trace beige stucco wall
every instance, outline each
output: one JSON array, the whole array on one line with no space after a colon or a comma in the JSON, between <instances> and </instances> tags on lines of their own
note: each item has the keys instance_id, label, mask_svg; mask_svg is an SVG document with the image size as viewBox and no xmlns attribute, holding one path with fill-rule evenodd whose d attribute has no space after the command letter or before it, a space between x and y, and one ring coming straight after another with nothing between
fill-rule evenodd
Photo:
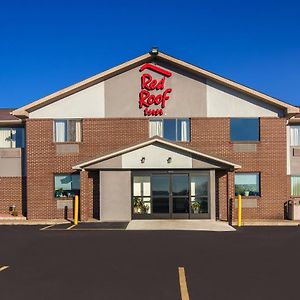
<instances>
[{"instance_id":1,"label":"beige stucco wall","mask_svg":"<svg viewBox=\"0 0 300 300\"><path fill-rule=\"evenodd\" d=\"M22 151L20 148L12 149L7 149L3 148L1 149L0 150L0 177L21 177L22 175Z\"/></svg>"},{"instance_id":2,"label":"beige stucco wall","mask_svg":"<svg viewBox=\"0 0 300 300\"><path fill-rule=\"evenodd\" d=\"M131 221L131 171L125 171L119 170L117 171L100 171L100 221Z\"/></svg>"},{"instance_id":3,"label":"beige stucco wall","mask_svg":"<svg viewBox=\"0 0 300 300\"><path fill-rule=\"evenodd\" d=\"M282 116L283 112L279 109L266 103L221 85L215 82L208 80L207 83L207 116L210 117L271 117Z\"/></svg>"},{"instance_id":4,"label":"beige stucco wall","mask_svg":"<svg viewBox=\"0 0 300 300\"><path fill-rule=\"evenodd\" d=\"M29 118L51 118L55 119L64 118L100 118L104 117L105 106L104 95L104 81L95 85L73 94L30 113Z\"/></svg>"},{"instance_id":5,"label":"beige stucco wall","mask_svg":"<svg viewBox=\"0 0 300 300\"><path fill-rule=\"evenodd\" d=\"M133 151L122 155L122 167L130 169L145 169L150 168L165 169L188 168L192 168L192 160L191 155L189 155L185 152L178 150L174 151L174 147L173 149L159 145L152 144L147 146ZM145 162L141 163L142 156L145 158ZM170 156L172 160L169 164L167 161Z\"/></svg>"},{"instance_id":6,"label":"beige stucco wall","mask_svg":"<svg viewBox=\"0 0 300 300\"><path fill-rule=\"evenodd\" d=\"M163 117L200 117L206 115L206 89L205 80L202 78L197 78L185 73L180 73L179 70L173 69L169 66L159 65L162 67L171 71L173 75L165 80L165 88L173 88L172 92L169 94L170 98L166 104ZM144 109L139 109L139 93L141 90L141 75L146 72L152 75L156 79L161 79L162 75L156 73L150 70L139 72L139 66L105 81L105 98L106 102L105 107L105 117L144 117L143 113ZM152 105L151 108L160 108L160 106ZM159 92L153 91L153 95Z\"/></svg>"},{"instance_id":7,"label":"beige stucco wall","mask_svg":"<svg viewBox=\"0 0 300 300\"><path fill-rule=\"evenodd\" d=\"M164 64L160 62L159 66L172 72L172 76L166 79L164 87L173 89L166 102L163 117L268 117L283 116L283 111L276 107L242 93L234 90L212 81L188 72L179 69L169 64ZM51 118L55 119L64 118L88 118L119 117L139 117L144 118L144 108L139 109L139 93L141 90L141 75L147 72L155 79L160 80L163 76L150 70L139 71L140 65L103 81L67 97L31 112L29 118ZM161 105L150 105L151 109L161 108ZM164 91L149 91L155 95Z\"/></svg>"}]
</instances>

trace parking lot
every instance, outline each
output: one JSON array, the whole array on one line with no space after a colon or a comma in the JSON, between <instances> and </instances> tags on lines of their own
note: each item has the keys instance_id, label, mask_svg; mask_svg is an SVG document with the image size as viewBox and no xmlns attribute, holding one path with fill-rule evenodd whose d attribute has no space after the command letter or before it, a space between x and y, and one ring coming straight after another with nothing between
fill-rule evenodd
<instances>
[{"instance_id":1,"label":"parking lot","mask_svg":"<svg viewBox=\"0 0 300 300\"><path fill-rule=\"evenodd\" d=\"M234 232L162 231L125 231L121 228L113 228L109 225L104 229L92 224L82 224L81 227L68 229L71 225L66 224L40 230L46 226L0 226L0 267L10 266L0 272L0 289L1 299L102 299L106 300L131 299L181 299L178 268L184 267L187 287L190 299L231 299L299 299L299 279L300 227L245 227Z\"/></svg>"}]
</instances>

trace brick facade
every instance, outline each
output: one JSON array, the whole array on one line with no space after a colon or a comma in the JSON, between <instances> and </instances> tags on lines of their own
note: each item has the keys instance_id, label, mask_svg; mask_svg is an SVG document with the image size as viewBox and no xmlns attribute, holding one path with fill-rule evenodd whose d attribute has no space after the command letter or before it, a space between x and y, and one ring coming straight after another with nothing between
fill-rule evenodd
<instances>
[{"instance_id":1,"label":"brick facade","mask_svg":"<svg viewBox=\"0 0 300 300\"><path fill-rule=\"evenodd\" d=\"M0 214L9 214L9 206L15 205L17 211L19 215L26 215L26 178L18 177L0 177L0 200L1 198L0 205Z\"/></svg>"},{"instance_id":2,"label":"brick facade","mask_svg":"<svg viewBox=\"0 0 300 300\"><path fill-rule=\"evenodd\" d=\"M149 136L148 119L131 118L115 119L106 118L104 119L84 119L82 126L82 141L79 145L79 153L56 154L56 145L53 141L53 120L38 120L30 119L26 121L27 151L27 175L28 219L59 218L65 217L63 209L58 209L54 195L54 173L68 173L73 172L72 167L78 163L128 146L146 140ZM233 145L230 141L229 118L191 118L191 142L186 144L196 150L240 164L243 168L237 172L261 172L261 195L258 199L258 208L250 208L244 209L244 219L282 219L284 202L287 201L287 195L289 190L286 172L286 118L260 118L260 142L256 143L257 151L248 153L234 152ZM89 172L85 171L80 173L81 179L81 219L85 220L97 216L99 211L99 172ZM234 176L233 172L216 171L216 196L217 216L221 219L227 219L227 199L234 198Z\"/></svg>"}]
</instances>

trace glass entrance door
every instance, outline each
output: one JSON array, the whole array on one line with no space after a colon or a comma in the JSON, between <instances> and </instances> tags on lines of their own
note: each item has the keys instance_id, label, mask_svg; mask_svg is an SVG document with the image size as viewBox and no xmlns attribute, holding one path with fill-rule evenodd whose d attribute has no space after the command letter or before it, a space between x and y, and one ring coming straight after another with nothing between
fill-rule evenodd
<instances>
[{"instance_id":1,"label":"glass entrance door","mask_svg":"<svg viewBox=\"0 0 300 300\"><path fill-rule=\"evenodd\" d=\"M171 184L170 199L172 210L172 218L189 218L189 178L188 174L172 174L171 177Z\"/></svg>"},{"instance_id":2,"label":"glass entrance door","mask_svg":"<svg viewBox=\"0 0 300 300\"><path fill-rule=\"evenodd\" d=\"M158 219L162 218L185 219L206 219L210 218L210 201L209 172L205 171L175 173L144 172L137 173L133 177L133 202L132 209L134 218L154 218Z\"/></svg>"}]
</instances>

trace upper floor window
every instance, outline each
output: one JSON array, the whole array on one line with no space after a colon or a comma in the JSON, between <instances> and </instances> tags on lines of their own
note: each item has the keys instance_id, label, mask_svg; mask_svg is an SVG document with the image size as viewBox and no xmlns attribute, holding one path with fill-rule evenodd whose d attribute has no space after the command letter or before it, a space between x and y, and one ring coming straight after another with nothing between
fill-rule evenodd
<instances>
[{"instance_id":1,"label":"upper floor window","mask_svg":"<svg viewBox=\"0 0 300 300\"><path fill-rule=\"evenodd\" d=\"M300 126L290 126L290 138L291 146L300 146Z\"/></svg>"},{"instance_id":2,"label":"upper floor window","mask_svg":"<svg viewBox=\"0 0 300 300\"><path fill-rule=\"evenodd\" d=\"M231 118L230 121L230 140L233 141L259 141L260 137L259 130L259 118Z\"/></svg>"},{"instance_id":3,"label":"upper floor window","mask_svg":"<svg viewBox=\"0 0 300 300\"><path fill-rule=\"evenodd\" d=\"M188 119L156 119L154 120L150 120L149 123L149 127L150 137L157 136L158 136L174 141L181 141L185 142L190 140L190 120Z\"/></svg>"},{"instance_id":4,"label":"upper floor window","mask_svg":"<svg viewBox=\"0 0 300 300\"><path fill-rule=\"evenodd\" d=\"M79 120L55 120L54 123L54 141L57 142L81 142L81 121Z\"/></svg>"},{"instance_id":5,"label":"upper floor window","mask_svg":"<svg viewBox=\"0 0 300 300\"><path fill-rule=\"evenodd\" d=\"M25 137L24 128L11 128L4 127L0 128L0 148L23 148L25 145Z\"/></svg>"}]
</instances>

